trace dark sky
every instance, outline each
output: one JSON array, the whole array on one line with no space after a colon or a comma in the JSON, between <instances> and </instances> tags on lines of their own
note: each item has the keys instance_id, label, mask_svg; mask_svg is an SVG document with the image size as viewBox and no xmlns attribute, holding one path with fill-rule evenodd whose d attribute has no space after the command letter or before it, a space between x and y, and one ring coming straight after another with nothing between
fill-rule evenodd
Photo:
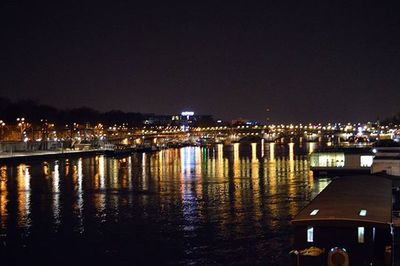
<instances>
[{"instance_id":1,"label":"dark sky","mask_svg":"<svg viewBox=\"0 0 400 266\"><path fill-rule=\"evenodd\" d=\"M100 1L84 4L80 1L53 1L53 5L1 0L1 67L0 80L1 96L13 99L28 98L63 108L85 105L104 111L112 109L170 114L187 109L225 119L242 117L264 121L268 115L274 122L349 121L367 121L385 117L400 111L400 7L388 1L209 1L166 1L160 2L144 1L146 5L137 1Z\"/></svg>"}]
</instances>

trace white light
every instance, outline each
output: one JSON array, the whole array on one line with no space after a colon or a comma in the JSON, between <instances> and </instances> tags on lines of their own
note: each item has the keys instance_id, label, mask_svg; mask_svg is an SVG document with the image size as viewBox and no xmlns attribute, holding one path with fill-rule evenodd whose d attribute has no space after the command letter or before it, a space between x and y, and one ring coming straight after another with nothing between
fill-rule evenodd
<instances>
[{"instance_id":1,"label":"white light","mask_svg":"<svg viewBox=\"0 0 400 266\"><path fill-rule=\"evenodd\" d=\"M373 160L374 156L370 155L363 155L361 156L360 157L360 166L363 167L371 167L373 163Z\"/></svg>"},{"instance_id":2,"label":"white light","mask_svg":"<svg viewBox=\"0 0 400 266\"><path fill-rule=\"evenodd\" d=\"M311 216L315 216L319 211L319 209L314 209L310 214Z\"/></svg>"},{"instance_id":3,"label":"white light","mask_svg":"<svg viewBox=\"0 0 400 266\"><path fill-rule=\"evenodd\" d=\"M365 231L364 227L358 227L358 243L364 243L364 231Z\"/></svg>"},{"instance_id":4,"label":"white light","mask_svg":"<svg viewBox=\"0 0 400 266\"><path fill-rule=\"evenodd\" d=\"M313 227L309 226L307 230L307 242L313 242L314 238L313 240L314 233L313 235L314 232Z\"/></svg>"},{"instance_id":5,"label":"white light","mask_svg":"<svg viewBox=\"0 0 400 266\"><path fill-rule=\"evenodd\" d=\"M373 153L377 153L377 149L375 148L373 149L372 150Z\"/></svg>"},{"instance_id":6,"label":"white light","mask_svg":"<svg viewBox=\"0 0 400 266\"><path fill-rule=\"evenodd\" d=\"M366 216L367 214L367 210L362 209L361 211L360 209L359 216Z\"/></svg>"},{"instance_id":7,"label":"white light","mask_svg":"<svg viewBox=\"0 0 400 266\"><path fill-rule=\"evenodd\" d=\"M190 111L185 111L180 113L182 114L180 115L185 116L193 116L194 114L194 112Z\"/></svg>"}]
</instances>

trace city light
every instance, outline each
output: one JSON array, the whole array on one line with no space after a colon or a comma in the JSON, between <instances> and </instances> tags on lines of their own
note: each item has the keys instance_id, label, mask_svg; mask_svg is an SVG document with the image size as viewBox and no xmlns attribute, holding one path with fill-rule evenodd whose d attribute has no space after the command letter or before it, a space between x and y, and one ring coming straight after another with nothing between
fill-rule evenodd
<instances>
[{"instance_id":1,"label":"city light","mask_svg":"<svg viewBox=\"0 0 400 266\"><path fill-rule=\"evenodd\" d=\"M181 115L184 116L193 116L194 114L194 112L192 111L185 111L181 112Z\"/></svg>"}]
</instances>

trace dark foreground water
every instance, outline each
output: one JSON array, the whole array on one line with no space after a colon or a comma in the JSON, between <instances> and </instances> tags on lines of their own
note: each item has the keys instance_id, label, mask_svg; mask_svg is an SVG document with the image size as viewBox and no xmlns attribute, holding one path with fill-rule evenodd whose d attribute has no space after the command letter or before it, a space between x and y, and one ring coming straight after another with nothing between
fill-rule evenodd
<instances>
[{"instance_id":1,"label":"dark foreground water","mask_svg":"<svg viewBox=\"0 0 400 266\"><path fill-rule=\"evenodd\" d=\"M223 152L222 145L214 148L186 148L163 151L151 154L139 154L122 158L109 158L102 156L76 159L42 162L1 167L0 196L0 265L166 265L210 265L227 264L250 265L288 265L291 245L291 233L290 220L313 197L328 184L328 180L315 180L309 170L307 155L313 148L309 143L302 147L292 144L281 145L267 144L236 144L233 151Z\"/></svg>"}]
</instances>

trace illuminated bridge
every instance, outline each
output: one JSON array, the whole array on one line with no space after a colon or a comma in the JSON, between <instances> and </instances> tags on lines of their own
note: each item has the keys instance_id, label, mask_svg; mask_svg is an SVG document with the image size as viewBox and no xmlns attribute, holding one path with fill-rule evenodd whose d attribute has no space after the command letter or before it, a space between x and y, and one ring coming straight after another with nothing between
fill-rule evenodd
<instances>
[{"instance_id":1,"label":"illuminated bridge","mask_svg":"<svg viewBox=\"0 0 400 266\"><path fill-rule=\"evenodd\" d=\"M119 141L126 144L141 144L146 143L160 145L167 143L189 143L193 144L198 143L210 144L215 143L224 143L226 144L245 141L254 142L263 139L268 142L279 142L283 143L308 141L319 142L330 142L335 144L339 144L344 142L355 143L368 143L380 138L394 138L400 134L398 128L379 127L370 125L353 124L339 125L333 125L329 124L325 125L303 125L258 125L252 126L248 125L230 126L196 127L184 128L176 126L148 126L140 128L121 130L113 128L107 131L107 138L111 141Z\"/></svg>"}]
</instances>

